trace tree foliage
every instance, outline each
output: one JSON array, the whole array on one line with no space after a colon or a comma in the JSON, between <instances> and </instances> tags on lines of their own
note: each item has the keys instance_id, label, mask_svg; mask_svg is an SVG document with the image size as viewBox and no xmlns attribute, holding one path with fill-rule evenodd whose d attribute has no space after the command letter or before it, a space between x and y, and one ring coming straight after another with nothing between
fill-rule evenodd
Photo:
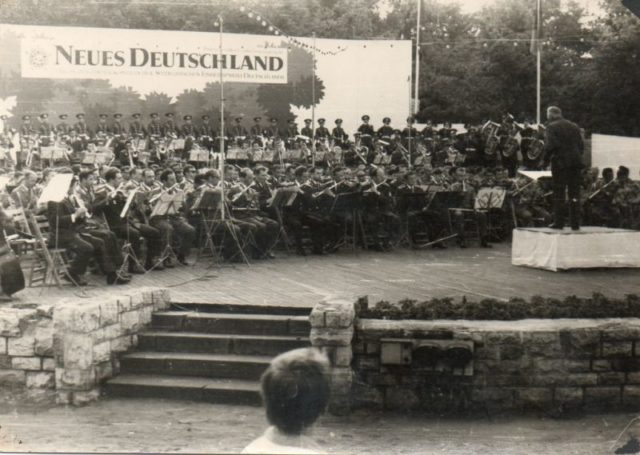
<instances>
[{"instance_id":1,"label":"tree foliage","mask_svg":"<svg viewBox=\"0 0 640 455\"><path fill-rule=\"evenodd\" d=\"M535 4L534 0L498 0L474 14L464 14L456 3L443 0L423 0L421 26L421 55L418 119L422 120L476 122L510 112L520 119L535 119L535 56L529 49ZM241 11L240 6L256 12L290 35L350 39L411 39L416 25L416 0L193 0L193 5L148 4L135 0L124 0L116 4L71 0L2 0L0 23L204 31L216 31L217 16L222 14L227 32L262 34L269 33L264 26ZM618 2L603 2L604 14L595 18L587 16L578 3L543 0L542 105L557 104L572 118L591 131L618 134L640 135L640 58L640 21ZM309 71L300 71L286 87L256 88L255 98L267 115L285 115L290 108L282 103L281 90L290 90L293 105L308 106L306 86L311 84ZM213 83L204 93L185 93L175 102L153 97L158 109L197 110L202 113L214 110L216 87ZM89 100L89 106L110 107L117 101ZM317 97L323 96L323 86L316 80ZM48 92L51 88L36 84L33 90ZM228 107L231 112L242 112L241 104ZM9 55L11 43L5 43L2 55ZM11 69L0 62L0 72L11 73ZM136 103L124 92L121 98ZM228 96L233 105L233 90ZM378 71L383 67L366 70Z\"/></svg>"}]
</instances>

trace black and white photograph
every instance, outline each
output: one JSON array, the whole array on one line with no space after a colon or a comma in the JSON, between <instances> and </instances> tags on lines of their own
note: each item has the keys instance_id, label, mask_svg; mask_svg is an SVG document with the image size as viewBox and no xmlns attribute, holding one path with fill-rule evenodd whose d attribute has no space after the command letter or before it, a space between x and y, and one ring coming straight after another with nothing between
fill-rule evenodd
<instances>
[{"instance_id":1,"label":"black and white photograph","mask_svg":"<svg viewBox=\"0 0 640 455\"><path fill-rule=\"evenodd\" d=\"M640 454L640 0L0 0L0 453L307 454L509 455L526 454Z\"/></svg>"}]
</instances>

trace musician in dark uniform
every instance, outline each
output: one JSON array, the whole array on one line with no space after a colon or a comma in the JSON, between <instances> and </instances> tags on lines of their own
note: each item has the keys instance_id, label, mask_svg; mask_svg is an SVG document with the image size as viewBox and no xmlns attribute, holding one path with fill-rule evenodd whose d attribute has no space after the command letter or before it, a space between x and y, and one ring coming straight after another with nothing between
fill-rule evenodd
<instances>
[{"instance_id":1,"label":"musician in dark uniform","mask_svg":"<svg viewBox=\"0 0 640 455\"><path fill-rule=\"evenodd\" d=\"M65 135L69 135L72 128L71 127L66 121L69 115L65 114L61 114L59 115L60 123L56 126L56 130L58 134Z\"/></svg>"},{"instance_id":2,"label":"musician in dark uniform","mask_svg":"<svg viewBox=\"0 0 640 455\"><path fill-rule=\"evenodd\" d=\"M402 130L401 135L401 140L404 147L411 152L415 152L415 140L418 135L417 129L413 126L415 122L415 118L412 116L407 117L407 126Z\"/></svg>"},{"instance_id":3,"label":"musician in dark uniform","mask_svg":"<svg viewBox=\"0 0 640 455\"><path fill-rule=\"evenodd\" d=\"M313 137L313 130L311 126L312 120L310 119L305 119L304 121L305 125L302 129L300 133L303 136L305 136L309 138L309 142Z\"/></svg>"},{"instance_id":4,"label":"musician in dark uniform","mask_svg":"<svg viewBox=\"0 0 640 455\"><path fill-rule=\"evenodd\" d=\"M270 119L270 126L266 129L264 133L266 137L272 139L272 140L281 138L281 136L277 118L273 117L271 118Z\"/></svg>"},{"instance_id":5,"label":"musician in dark uniform","mask_svg":"<svg viewBox=\"0 0 640 455\"><path fill-rule=\"evenodd\" d=\"M48 114L46 113L42 113L39 118L40 120L39 130L39 134L42 136L48 136L53 132L55 131L54 126L49 123L48 118Z\"/></svg>"},{"instance_id":6,"label":"musician in dark uniform","mask_svg":"<svg viewBox=\"0 0 640 455\"><path fill-rule=\"evenodd\" d=\"M162 126L159 121L159 117L158 113L151 113L150 116L151 120L147 127L147 131L150 136L156 136L161 137L163 133Z\"/></svg>"},{"instance_id":7,"label":"musician in dark uniform","mask_svg":"<svg viewBox=\"0 0 640 455\"><path fill-rule=\"evenodd\" d=\"M390 141L392 136L394 133L394 129L390 126L391 120L389 117L384 117L382 121L383 125L378 129L377 136L378 138L388 142Z\"/></svg>"},{"instance_id":8,"label":"musician in dark uniform","mask_svg":"<svg viewBox=\"0 0 640 455\"><path fill-rule=\"evenodd\" d=\"M536 133L530 121L526 120L524 123L524 128L520 132L521 140L520 149L522 154L523 160L523 165L526 169L535 170L538 163L537 162L532 162L528 157L528 152L530 149L531 145Z\"/></svg>"},{"instance_id":9,"label":"musician in dark uniform","mask_svg":"<svg viewBox=\"0 0 640 455\"><path fill-rule=\"evenodd\" d=\"M125 134L126 130L124 126L121 122L122 116L122 114L118 113L114 113L116 114L113 114L114 121L113 122L109 127L108 132L114 135L120 135Z\"/></svg>"},{"instance_id":10,"label":"musician in dark uniform","mask_svg":"<svg viewBox=\"0 0 640 455\"><path fill-rule=\"evenodd\" d=\"M287 121L287 125L286 134L287 146L292 149L294 144L296 139L299 134L297 125L294 119L290 118Z\"/></svg>"},{"instance_id":11,"label":"musician in dark uniform","mask_svg":"<svg viewBox=\"0 0 640 455\"><path fill-rule=\"evenodd\" d=\"M101 136L106 136L109 132L109 126L107 122L108 115L103 113L104 114L99 114L99 120L97 125L96 126L95 131L96 135Z\"/></svg>"},{"instance_id":12,"label":"musician in dark uniform","mask_svg":"<svg viewBox=\"0 0 640 455\"><path fill-rule=\"evenodd\" d=\"M335 145L342 148L346 148L348 143L348 135L342 127L343 120L339 118L335 120L336 127L333 129L331 134Z\"/></svg>"},{"instance_id":13,"label":"musician in dark uniform","mask_svg":"<svg viewBox=\"0 0 640 455\"><path fill-rule=\"evenodd\" d=\"M162 127L163 135L164 136L178 135L178 128L174 120L174 113L170 112L165 113L166 120Z\"/></svg>"},{"instance_id":14,"label":"musician in dark uniform","mask_svg":"<svg viewBox=\"0 0 640 455\"><path fill-rule=\"evenodd\" d=\"M357 132L361 136L360 145L367 146L369 150L373 150L373 138L375 134L375 130L373 126L369 124L370 116L365 114L360 119L364 122L358 127Z\"/></svg>"},{"instance_id":15,"label":"musician in dark uniform","mask_svg":"<svg viewBox=\"0 0 640 455\"><path fill-rule=\"evenodd\" d=\"M394 211L394 199L392 189L385 174L384 168L380 167L370 169L370 180L367 185L363 185L364 217L364 223L373 240L373 249L380 251L389 250L393 241L397 238L399 232L400 220L398 216Z\"/></svg>"},{"instance_id":16,"label":"musician in dark uniform","mask_svg":"<svg viewBox=\"0 0 640 455\"><path fill-rule=\"evenodd\" d=\"M242 124L243 116L239 116L235 118L235 124L230 127L229 132L229 136L240 145L248 135L248 131Z\"/></svg>"},{"instance_id":17,"label":"musician in dark uniform","mask_svg":"<svg viewBox=\"0 0 640 455\"><path fill-rule=\"evenodd\" d=\"M31 116L29 115L23 115L22 118L23 123L22 124L20 130L20 135L24 137L25 136L29 136L35 134L35 130L32 124L31 123Z\"/></svg>"},{"instance_id":18,"label":"musician in dark uniform","mask_svg":"<svg viewBox=\"0 0 640 455\"><path fill-rule=\"evenodd\" d=\"M73 129L76 131L79 136L85 135L89 138L93 135L90 129L87 125L85 119L85 113L77 113L76 116L77 122L73 125Z\"/></svg>"},{"instance_id":19,"label":"musician in dark uniform","mask_svg":"<svg viewBox=\"0 0 640 455\"><path fill-rule=\"evenodd\" d=\"M329 138L330 137L330 133L328 129L324 126L325 124L325 119L320 117L317 121L319 125L316 129L315 131L314 138L319 141L322 141Z\"/></svg>"},{"instance_id":20,"label":"musician in dark uniform","mask_svg":"<svg viewBox=\"0 0 640 455\"><path fill-rule=\"evenodd\" d=\"M140 120L141 114L137 113L132 114L133 121L129 125L129 134L134 137L137 136L144 136L146 133L145 129Z\"/></svg>"},{"instance_id":21,"label":"musician in dark uniform","mask_svg":"<svg viewBox=\"0 0 640 455\"><path fill-rule=\"evenodd\" d=\"M553 106L547 109L547 117L549 122L546 128L545 141L545 154L544 161L545 167L551 164L554 205L554 222L550 227L554 229L563 229L565 222L565 191L568 191L569 203L569 221L572 230L579 230L580 224L580 195L581 171L583 166L582 159L584 144L580 128L574 123L563 118L561 109Z\"/></svg>"},{"instance_id":22,"label":"musician in dark uniform","mask_svg":"<svg viewBox=\"0 0 640 455\"><path fill-rule=\"evenodd\" d=\"M250 129L250 134L252 138L253 142L259 144L262 148L263 144L261 137L264 136L264 129L261 123L262 117L257 115L254 119L254 123Z\"/></svg>"}]
</instances>

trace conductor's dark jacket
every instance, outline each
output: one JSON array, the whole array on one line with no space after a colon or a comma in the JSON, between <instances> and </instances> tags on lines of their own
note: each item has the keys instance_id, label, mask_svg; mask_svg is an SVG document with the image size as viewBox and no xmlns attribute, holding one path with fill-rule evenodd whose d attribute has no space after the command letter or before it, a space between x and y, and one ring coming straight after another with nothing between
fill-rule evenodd
<instances>
[{"instance_id":1,"label":"conductor's dark jacket","mask_svg":"<svg viewBox=\"0 0 640 455\"><path fill-rule=\"evenodd\" d=\"M551 164L552 171L562 169L579 168L583 168L582 157L584 148L584 144L580 129L577 125L570 121L565 119L560 119L552 122L547 126L545 136L545 165Z\"/></svg>"}]
</instances>

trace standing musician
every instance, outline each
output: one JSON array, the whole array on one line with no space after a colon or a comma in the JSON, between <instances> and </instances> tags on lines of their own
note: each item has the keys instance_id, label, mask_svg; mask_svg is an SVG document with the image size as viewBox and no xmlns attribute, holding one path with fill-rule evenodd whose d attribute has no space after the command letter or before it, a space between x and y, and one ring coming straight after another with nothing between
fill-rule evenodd
<instances>
[{"instance_id":1,"label":"standing musician","mask_svg":"<svg viewBox=\"0 0 640 455\"><path fill-rule=\"evenodd\" d=\"M585 204L584 210L592 224L602 226L616 228L621 226L621 214L620 209L613 204L613 200L616 193L616 188L617 184L614 178L614 172L612 168L608 167L602 170L602 178L592 183Z\"/></svg>"},{"instance_id":2,"label":"standing musician","mask_svg":"<svg viewBox=\"0 0 640 455\"><path fill-rule=\"evenodd\" d=\"M174 113L170 112L166 112L165 117L167 118L165 122L162 126L162 134L164 137L173 136L178 136L178 129L174 121Z\"/></svg>"},{"instance_id":3,"label":"standing musician","mask_svg":"<svg viewBox=\"0 0 640 455\"><path fill-rule=\"evenodd\" d=\"M314 137L316 141L324 141L329 139L330 135L330 133L328 129L324 126L325 124L325 119L320 117L317 121L319 125L316 129L315 132Z\"/></svg>"},{"instance_id":4,"label":"standing musician","mask_svg":"<svg viewBox=\"0 0 640 455\"><path fill-rule=\"evenodd\" d=\"M390 142L394 133L394 129L390 126L391 120L389 117L384 117L382 121L383 125L378 130L377 134L377 138L382 140L386 142Z\"/></svg>"},{"instance_id":5,"label":"standing musician","mask_svg":"<svg viewBox=\"0 0 640 455\"><path fill-rule=\"evenodd\" d=\"M311 126L312 120L310 119L304 119L304 123L305 125L302 129L300 133L302 136L306 136L308 138L308 142L312 141L313 135L313 131L312 124Z\"/></svg>"},{"instance_id":6,"label":"standing musician","mask_svg":"<svg viewBox=\"0 0 640 455\"><path fill-rule=\"evenodd\" d=\"M39 129L38 133L42 136L49 136L55 132L55 129L52 124L48 121L48 114L46 113L42 113L39 118L40 122Z\"/></svg>"},{"instance_id":7,"label":"standing musician","mask_svg":"<svg viewBox=\"0 0 640 455\"><path fill-rule=\"evenodd\" d=\"M23 115L22 118L23 123L22 124L20 130L20 135L23 137L30 136L34 134L36 132L31 122L31 116L29 115Z\"/></svg>"},{"instance_id":8,"label":"standing musician","mask_svg":"<svg viewBox=\"0 0 640 455\"><path fill-rule=\"evenodd\" d=\"M101 137L105 137L110 133L110 129L108 123L107 125L107 121L108 115L103 113L99 115L99 120L97 126L96 124L95 133L96 135Z\"/></svg>"},{"instance_id":9,"label":"standing musician","mask_svg":"<svg viewBox=\"0 0 640 455\"><path fill-rule=\"evenodd\" d=\"M417 129L413 126L415 122L415 118L412 116L407 117L407 126L402 130L401 135L401 140L402 144L408 151L415 152L415 140L418 135Z\"/></svg>"},{"instance_id":10,"label":"standing musician","mask_svg":"<svg viewBox=\"0 0 640 455\"><path fill-rule=\"evenodd\" d=\"M365 114L361 118L363 123L358 127L357 132L361 136L360 145L365 146L370 150L374 149L373 148L373 138L375 134L375 130L373 126L369 124L370 116Z\"/></svg>"},{"instance_id":11,"label":"standing musician","mask_svg":"<svg viewBox=\"0 0 640 455\"><path fill-rule=\"evenodd\" d=\"M229 135L233 141L240 145L248 135L246 128L242 124L243 116L239 116L235 118L235 124L230 127L229 131Z\"/></svg>"},{"instance_id":12,"label":"standing musician","mask_svg":"<svg viewBox=\"0 0 640 455\"><path fill-rule=\"evenodd\" d=\"M342 127L343 120L339 118L335 120L336 127L332 131L331 136L333 140L334 145L338 146L342 148L346 148L348 144L348 135Z\"/></svg>"},{"instance_id":13,"label":"standing musician","mask_svg":"<svg viewBox=\"0 0 640 455\"><path fill-rule=\"evenodd\" d=\"M85 118L85 113L77 113L76 117L78 121L73 125L73 129L74 129L80 138L87 142L92 136L92 132L86 123ZM85 136L84 138L81 136Z\"/></svg>"},{"instance_id":14,"label":"standing musician","mask_svg":"<svg viewBox=\"0 0 640 455\"><path fill-rule=\"evenodd\" d=\"M66 114L61 114L57 117L59 117L60 121L56 127L56 131L59 135L64 136L69 135L71 131L72 127L65 121L68 117L68 115Z\"/></svg>"},{"instance_id":15,"label":"standing musician","mask_svg":"<svg viewBox=\"0 0 640 455\"><path fill-rule=\"evenodd\" d=\"M278 123L278 119L274 117L270 117L270 125L264 132L265 137L272 140L279 139L281 136Z\"/></svg>"},{"instance_id":16,"label":"standing musician","mask_svg":"<svg viewBox=\"0 0 640 455\"><path fill-rule=\"evenodd\" d=\"M129 134L133 137L143 137L146 133L145 129L140 120L141 114L139 113L132 114L133 121L129 125Z\"/></svg>"},{"instance_id":17,"label":"standing musician","mask_svg":"<svg viewBox=\"0 0 640 455\"><path fill-rule=\"evenodd\" d=\"M287 120L287 124L288 122L286 133L287 144L288 148L293 148L296 139L299 134L297 126L294 119L291 118Z\"/></svg>"},{"instance_id":18,"label":"standing musician","mask_svg":"<svg viewBox=\"0 0 640 455\"><path fill-rule=\"evenodd\" d=\"M211 117L207 114L201 116L202 121L198 129L198 133L200 141L200 145L204 147L209 150L213 149L216 133L215 129L211 125L209 121Z\"/></svg>"},{"instance_id":19,"label":"standing musician","mask_svg":"<svg viewBox=\"0 0 640 455\"><path fill-rule=\"evenodd\" d=\"M580 224L580 191L582 160L584 145L580 128L574 123L563 118L561 109L552 105L547 110L547 117L550 123L546 126L544 168L551 164L554 204L554 222L550 227L554 229L563 229L565 222L565 192L568 192L569 202L569 222L572 230L579 230Z\"/></svg>"},{"instance_id":20,"label":"standing musician","mask_svg":"<svg viewBox=\"0 0 640 455\"><path fill-rule=\"evenodd\" d=\"M256 116L253 120L254 120L254 124L252 126L250 130L250 134L252 139L252 144L257 144L261 147L265 146L264 145L263 140L265 133L261 123L262 118L260 116Z\"/></svg>"},{"instance_id":21,"label":"standing musician","mask_svg":"<svg viewBox=\"0 0 640 455\"><path fill-rule=\"evenodd\" d=\"M121 123L122 115L121 113L117 113L113 114L114 121L113 122L109 127L108 132L111 134L118 136L124 135L126 132L125 126Z\"/></svg>"},{"instance_id":22,"label":"standing musician","mask_svg":"<svg viewBox=\"0 0 640 455\"><path fill-rule=\"evenodd\" d=\"M150 113L151 120L147 127L147 132L149 136L159 138L163 136L163 128L159 121L159 117L158 113Z\"/></svg>"},{"instance_id":23,"label":"standing musician","mask_svg":"<svg viewBox=\"0 0 640 455\"><path fill-rule=\"evenodd\" d=\"M189 256L195 234L195 229L190 225L186 221L183 217L178 214L173 214L169 215L162 215L150 217L150 225L158 230L161 234L163 250L171 246L174 240L179 244L177 255L177 261L184 265L189 265L186 258ZM178 190L175 173L171 170L167 169L161 173L160 178L161 189L157 197L161 194L175 194ZM167 267L173 267L171 259L167 257L164 264Z\"/></svg>"}]
</instances>

